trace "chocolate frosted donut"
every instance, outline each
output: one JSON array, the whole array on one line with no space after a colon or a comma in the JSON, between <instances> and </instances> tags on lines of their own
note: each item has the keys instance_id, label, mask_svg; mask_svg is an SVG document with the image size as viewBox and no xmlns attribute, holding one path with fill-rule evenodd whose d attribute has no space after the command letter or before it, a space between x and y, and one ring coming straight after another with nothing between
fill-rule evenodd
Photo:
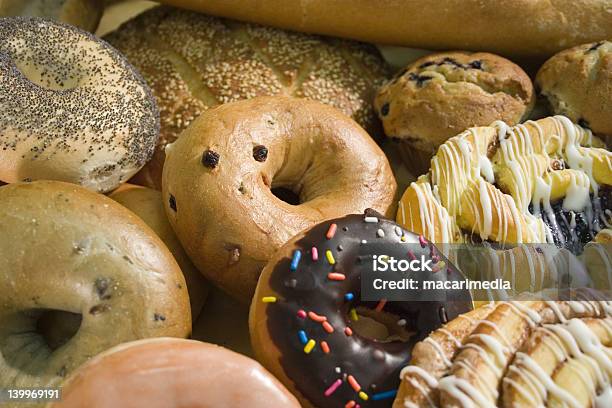
<instances>
[{"instance_id":1,"label":"chocolate frosted donut","mask_svg":"<svg viewBox=\"0 0 612 408\"><path fill-rule=\"evenodd\" d=\"M416 279L463 280L462 275L424 238L403 230L396 224L371 211L366 211L365 215L352 215L322 223L297 236L281 248L262 273L250 311L250 329L253 346L258 359L290 389L306 407L389 407L399 383L399 372L410 358L412 346L447 321L472 308L468 290L447 293L446 301L436 301L423 291L419 301L393 302L360 302L362 273L372 270L372 255L384 255L398 259L417 258L435 259L434 272L419 272L410 276Z\"/></svg>"},{"instance_id":2,"label":"chocolate frosted donut","mask_svg":"<svg viewBox=\"0 0 612 408\"><path fill-rule=\"evenodd\" d=\"M251 298L261 271L274 252L297 233L324 220L362 211L370 207L384 213L393 208L396 185L390 166L383 152L357 123L334 108L320 103L303 99L283 97L259 97L253 99L225 104L204 113L167 149L162 183L166 212L172 226L191 259L204 275L223 289L246 303Z\"/></svg>"},{"instance_id":3,"label":"chocolate frosted donut","mask_svg":"<svg viewBox=\"0 0 612 408\"><path fill-rule=\"evenodd\" d=\"M159 114L150 90L131 65L112 47L88 33L67 25L36 18L0 18L0 137L0 180L11 183L23 180L52 179L76 183L96 191L109 191L128 179L144 165L152 155L159 133Z\"/></svg>"}]
</instances>

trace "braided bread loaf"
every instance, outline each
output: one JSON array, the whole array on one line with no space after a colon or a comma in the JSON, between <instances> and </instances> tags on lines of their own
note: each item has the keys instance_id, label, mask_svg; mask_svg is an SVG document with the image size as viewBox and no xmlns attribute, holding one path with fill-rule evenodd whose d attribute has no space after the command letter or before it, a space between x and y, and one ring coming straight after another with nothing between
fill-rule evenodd
<instances>
[{"instance_id":1,"label":"braided bread loaf","mask_svg":"<svg viewBox=\"0 0 612 408\"><path fill-rule=\"evenodd\" d=\"M401 384L393 408L438 407L532 407L555 406L586 407L609 407L612 402L610 379L612 375L612 302L584 300L567 302L543 301L505 302L478 308L451 321L414 347L411 363L400 372Z\"/></svg>"}]
</instances>

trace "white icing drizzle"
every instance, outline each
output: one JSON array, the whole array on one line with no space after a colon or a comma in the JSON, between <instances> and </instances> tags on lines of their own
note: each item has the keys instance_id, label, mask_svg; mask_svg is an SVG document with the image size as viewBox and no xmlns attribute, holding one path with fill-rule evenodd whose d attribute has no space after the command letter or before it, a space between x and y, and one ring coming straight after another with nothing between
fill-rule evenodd
<instances>
[{"instance_id":1,"label":"white icing drizzle","mask_svg":"<svg viewBox=\"0 0 612 408\"><path fill-rule=\"evenodd\" d=\"M469 408L475 407L484 408L495 408L495 404L489 400L475 387L467 381L465 380L451 375L440 380L439 385L440 390L444 391L454 398L460 403L462 407Z\"/></svg>"},{"instance_id":2,"label":"white icing drizzle","mask_svg":"<svg viewBox=\"0 0 612 408\"><path fill-rule=\"evenodd\" d=\"M408 365L401 370L400 375L400 379L403 379L411 375L415 375L419 377L426 383L429 388L438 388L438 380L432 375L421 367L414 365Z\"/></svg>"},{"instance_id":3,"label":"white icing drizzle","mask_svg":"<svg viewBox=\"0 0 612 408\"><path fill-rule=\"evenodd\" d=\"M441 347L439 343L432 338L428 337L422 342L426 343L431 344L434 349L436 350L437 354L441 356L443 363L447 368L452 366L452 363L446 355Z\"/></svg>"}]
</instances>

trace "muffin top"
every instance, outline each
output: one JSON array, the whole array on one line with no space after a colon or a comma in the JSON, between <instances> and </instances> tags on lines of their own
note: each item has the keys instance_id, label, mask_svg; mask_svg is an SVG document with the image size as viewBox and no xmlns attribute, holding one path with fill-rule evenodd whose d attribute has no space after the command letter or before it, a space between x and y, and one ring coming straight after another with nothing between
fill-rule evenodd
<instances>
[{"instance_id":1,"label":"muffin top","mask_svg":"<svg viewBox=\"0 0 612 408\"><path fill-rule=\"evenodd\" d=\"M509 124L516 124L529 114L533 106L533 87L529 77L519 66L504 58L488 53L447 52L432 54L419 59L407 67L381 88L375 100L375 108L384 125L385 134L389 137L405 140L418 149L432 151L450 137L470 127L488 125L496 120L502 120Z\"/></svg>"},{"instance_id":2,"label":"muffin top","mask_svg":"<svg viewBox=\"0 0 612 408\"><path fill-rule=\"evenodd\" d=\"M582 126L590 128L594 133L607 136L612 136L612 117L611 113L612 99L612 41L602 41L574 47L556 54L543 65L537 75L536 82L541 92L548 100L555 114L565 115Z\"/></svg>"}]
</instances>

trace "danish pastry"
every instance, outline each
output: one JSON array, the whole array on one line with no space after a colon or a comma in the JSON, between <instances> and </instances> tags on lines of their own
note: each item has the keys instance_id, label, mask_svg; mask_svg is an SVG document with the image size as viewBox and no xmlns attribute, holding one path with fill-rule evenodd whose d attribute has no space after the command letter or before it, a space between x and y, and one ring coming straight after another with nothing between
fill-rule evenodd
<instances>
[{"instance_id":1,"label":"danish pastry","mask_svg":"<svg viewBox=\"0 0 612 408\"><path fill-rule=\"evenodd\" d=\"M158 7L135 18L107 37L108 41L123 53L139 70L150 85L160 107L161 121L161 135L153 160L137 175L137 182L160 190L165 146L173 142L186 127L205 110L220 104L261 96L279 95L301 97L329 104L354 119L369 132L375 134L382 133L371 103L377 88L389 77L388 67L374 47L356 42L315 36L217 18L194 12L168 7Z\"/></svg>"},{"instance_id":2,"label":"danish pastry","mask_svg":"<svg viewBox=\"0 0 612 408\"><path fill-rule=\"evenodd\" d=\"M416 407L540 407L544 406L607 407L612 403L610 380L612 376L612 303L608 301L577 301L528 301L504 302L479 308L457 318L434 332L426 339L415 346L410 364L401 371L401 384L393 408Z\"/></svg>"},{"instance_id":3,"label":"danish pastry","mask_svg":"<svg viewBox=\"0 0 612 408\"><path fill-rule=\"evenodd\" d=\"M547 99L555 114L564 115L584 127L591 129L594 133L612 138L612 116L611 112L612 100L612 41L602 41L574 47L563 51L550 58L541 68L536 77L536 82L541 92Z\"/></svg>"},{"instance_id":4,"label":"danish pastry","mask_svg":"<svg viewBox=\"0 0 612 408\"><path fill-rule=\"evenodd\" d=\"M164 205L171 224L189 256L201 272L213 282L241 301L250 301L261 271L274 252L298 232L324 220L373 208L382 213L394 212L395 181L389 163L381 150L359 125L333 107L309 100L276 96L262 97L225 104L204 113L168 148L163 177Z\"/></svg>"},{"instance_id":5,"label":"danish pastry","mask_svg":"<svg viewBox=\"0 0 612 408\"><path fill-rule=\"evenodd\" d=\"M398 142L405 162L415 174L423 174L429 167L429 162L438 147L449 138L471 127L488 125L499 119L513 126L526 118L534 105L534 94L531 80L521 68L507 59L488 53L447 52L433 54L420 58L404 69L380 89L375 100L375 109L383 124L386 135Z\"/></svg>"}]
</instances>

